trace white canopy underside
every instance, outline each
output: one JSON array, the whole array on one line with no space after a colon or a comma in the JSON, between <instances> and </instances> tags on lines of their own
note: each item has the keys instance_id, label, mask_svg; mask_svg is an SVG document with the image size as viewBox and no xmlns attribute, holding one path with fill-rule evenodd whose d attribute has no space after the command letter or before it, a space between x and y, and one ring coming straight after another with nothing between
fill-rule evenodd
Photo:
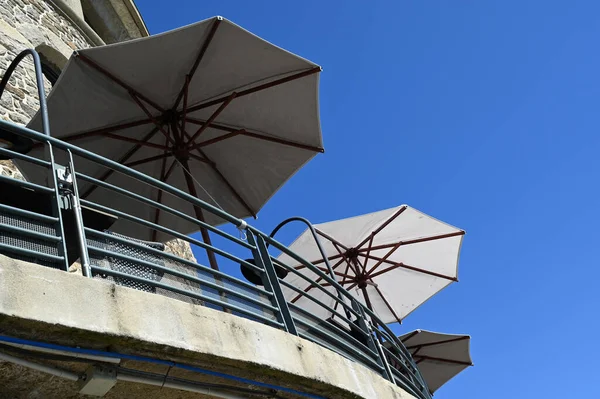
<instances>
[{"instance_id":1,"label":"white canopy underside","mask_svg":"<svg viewBox=\"0 0 600 399\"><path fill-rule=\"evenodd\" d=\"M52 136L66 140L73 135L137 121L146 122L111 132L117 135L161 146L173 146L126 89L85 60L90 60L163 110L158 110L146 101L141 101L153 118L165 117L162 111L172 109L177 99L181 98L176 109L181 123L184 101L180 95L195 62L205 46L207 48L190 80L187 92L186 132L192 137L225 101L196 109L192 108L235 93L241 94L226 106L195 141L201 143L244 129L244 133L202 147L190 152L197 157L206 157L215 163L215 168L194 158L189 159L190 171L197 183L197 197L238 217L254 216L276 191L322 147L318 108L318 66L273 45L230 22L219 18L212 18L195 24L154 36L111 45L82 50L72 56L48 99L48 104ZM70 141L76 145L118 162L137 145L102 134ZM89 195L87 199L147 220L153 220L156 214L153 208L100 189ZM171 155L163 168L162 159L131 167L160 180L162 172L175 163L166 183L188 192L182 168ZM152 199L158 200L158 190L116 173L105 179L110 183ZM184 234L197 231L198 226L161 212L159 223ZM143 239L150 239L150 231L120 219L113 228L124 234ZM141 146L128 158L125 164L164 155L165 149ZM105 169L84 159L77 158L75 166L77 171L96 178L101 177ZM166 205L195 217L192 204L165 194L161 200ZM19 165L30 181L39 182L46 178L23 162ZM41 119L38 113L28 127L41 131ZM207 213L206 222L217 225L223 221ZM248 94L244 92L269 83L274 85ZM90 184L80 181L80 192L85 194ZM37 148L32 155L43 157L43 149ZM67 159L59 155L57 162L66 165ZM170 128L167 122L162 129Z\"/></svg>"},{"instance_id":2,"label":"white canopy underside","mask_svg":"<svg viewBox=\"0 0 600 399\"><path fill-rule=\"evenodd\" d=\"M336 279L362 303L367 304L363 291L359 289L356 281L359 274L368 274L366 290L372 309L386 323L399 322L432 296L456 280L460 247L464 232L407 206L402 206L390 209L346 219L315 225L316 229L333 240L321 236L320 240L336 274ZM292 251L321 268L324 273L328 272L312 236L307 229L290 247ZM298 293L288 288L284 288L286 299L322 318L330 317L331 313L305 296L298 298ZM286 278L287 282L307 292L333 308L335 301L319 289L309 287L305 280L291 272ZM358 268L349 263L341 254L350 248L358 248ZM303 267L298 267L298 271L311 279L323 282L316 274ZM291 266L299 266L294 260L283 254L277 259ZM334 293L333 287L327 286L328 291ZM377 232L370 241L371 232Z\"/></svg>"},{"instance_id":3,"label":"white canopy underside","mask_svg":"<svg viewBox=\"0 0 600 399\"><path fill-rule=\"evenodd\" d=\"M472 365L470 353L470 337L466 335L461 335L445 334L421 330L417 330L399 337L412 355L417 365L431 392L434 392L463 370Z\"/></svg>"}]
</instances>

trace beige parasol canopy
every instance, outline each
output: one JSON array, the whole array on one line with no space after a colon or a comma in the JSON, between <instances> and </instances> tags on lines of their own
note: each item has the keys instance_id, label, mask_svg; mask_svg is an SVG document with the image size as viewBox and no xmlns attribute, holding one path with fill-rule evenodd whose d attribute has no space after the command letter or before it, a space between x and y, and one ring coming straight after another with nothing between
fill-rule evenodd
<instances>
[{"instance_id":1,"label":"beige parasol canopy","mask_svg":"<svg viewBox=\"0 0 600 399\"><path fill-rule=\"evenodd\" d=\"M455 376L468 367L473 365L470 355L470 336L466 335L459 335L445 334L421 330L416 330L399 337L411 354L428 386L429 390L433 393Z\"/></svg>"},{"instance_id":2,"label":"beige parasol canopy","mask_svg":"<svg viewBox=\"0 0 600 399\"><path fill-rule=\"evenodd\" d=\"M458 259L464 231L440 221L406 205L351 218L320 224L314 226L321 239L324 250L339 282L343 286L361 302L371 309L386 323L399 322L419 306L445 287L457 280ZM308 230L298 237L290 247L292 251L315 264L327 274L327 269L311 234ZM332 316L330 312L310 299L288 288L283 288L288 300L320 317L327 318ZM315 288L299 276L290 273L286 279L288 283L307 292L330 307L336 308L337 304L321 290ZM334 293L330 285L303 266L299 265L283 253L278 259L297 270L314 281L320 282L322 286Z\"/></svg>"},{"instance_id":3,"label":"beige parasol canopy","mask_svg":"<svg viewBox=\"0 0 600 399\"><path fill-rule=\"evenodd\" d=\"M296 172L318 152L323 152L318 109L318 83L320 67L264 40L223 18L216 17L155 36L74 52L48 99L50 122L54 136L136 169L190 193L238 217L254 216L277 190ZM149 186L103 169L85 160L76 160L77 171L161 202L173 208L199 217L214 225L223 222L214 215L204 215L188 203ZM179 232L190 233L199 229L195 225L134 201L124 202L123 198L82 182L79 189L84 198L160 224ZM115 231L141 239L166 239L161 234L155 235L148 229L120 220L113 227ZM21 162L20 167L30 180L36 181L46 177L35 174L29 165ZM38 114L28 126L39 131L42 124ZM32 155L43 156L42 148L37 147Z\"/></svg>"}]
</instances>

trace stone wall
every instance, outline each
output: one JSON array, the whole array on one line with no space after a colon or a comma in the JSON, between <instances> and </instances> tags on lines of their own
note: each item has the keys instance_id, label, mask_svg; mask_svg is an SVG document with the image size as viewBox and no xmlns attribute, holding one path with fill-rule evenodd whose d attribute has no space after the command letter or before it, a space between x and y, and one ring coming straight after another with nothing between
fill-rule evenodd
<instances>
[{"instance_id":1,"label":"stone wall","mask_svg":"<svg viewBox=\"0 0 600 399\"><path fill-rule=\"evenodd\" d=\"M64 65L74 49L88 48L90 45L81 32L47 2L40 0L0 0L0 68L3 72L19 52L27 48L34 48L54 65L60 68ZM2 96L0 106L0 117L21 124L26 124L35 113L38 107L38 101L33 64L29 57L17 69L7 88L8 92ZM46 90L51 88L47 81Z\"/></svg>"},{"instance_id":2,"label":"stone wall","mask_svg":"<svg viewBox=\"0 0 600 399\"><path fill-rule=\"evenodd\" d=\"M35 48L54 66L59 68L63 66L74 49L91 47L83 34L55 9L43 0L0 0L0 69L3 73L15 57L24 49ZM33 63L28 56L14 72L4 93L0 99L0 118L20 124L26 124L36 112L39 106ZM10 161L0 161L0 174L17 178L23 178ZM45 87L47 93L52 89L47 79Z\"/></svg>"},{"instance_id":3,"label":"stone wall","mask_svg":"<svg viewBox=\"0 0 600 399\"><path fill-rule=\"evenodd\" d=\"M59 70L65 65L73 50L87 48L93 45L77 26L49 3L43 0L0 0L0 74L3 74L14 58L24 49L33 48L38 51L46 63ZM28 56L14 72L5 91L0 99L0 118L19 124L25 125L34 116L39 106L33 63ZM168 244L168 250L181 257L195 261L188 243L179 240ZM0 161L0 175L23 179L22 175L11 161ZM45 83L46 95L51 91L51 85L46 78Z\"/></svg>"}]
</instances>

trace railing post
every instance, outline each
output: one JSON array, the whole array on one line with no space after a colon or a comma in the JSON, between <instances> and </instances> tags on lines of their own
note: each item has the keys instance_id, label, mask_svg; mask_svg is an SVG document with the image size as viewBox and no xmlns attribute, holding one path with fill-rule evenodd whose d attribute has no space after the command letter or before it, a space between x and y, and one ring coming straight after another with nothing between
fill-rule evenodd
<instances>
[{"instance_id":1,"label":"railing post","mask_svg":"<svg viewBox=\"0 0 600 399\"><path fill-rule=\"evenodd\" d=\"M267 249L264 239L259 234L255 237L253 232L247 231L248 242L255 247L253 253L256 266L261 266L265 273L262 273L263 286L273 294L273 305L278 308L279 312L278 316L278 321L282 323L287 332L294 335L298 335L293 319L277 277L276 272Z\"/></svg>"},{"instance_id":2,"label":"railing post","mask_svg":"<svg viewBox=\"0 0 600 399\"><path fill-rule=\"evenodd\" d=\"M65 180L62 184L70 185L66 191L70 191L69 196L71 200L72 211L74 215L77 233L82 271L83 276L90 278L92 277L92 273L89 256L87 245L87 241L85 233L85 227L83 221L81 206L79 199L79 194L76 175L74 167L74 162L72 154L70 150L67 150L69 157L69 166L64 172L63 178Z\"/></svg>"},{"instance_id":3,"label":"railing post","mask_svg":"<svg viewBox=\"0 0 600 399\"><path fill-rule=\"evenodd\" d=\"M324 262L328 270L330 276L332 280L337 281L336 276L324 249L319 238L316 230L312 224L308 219L301 217L292 217L283 221L276 226L268 237L273 238L275 235L282 227L291 222L298 221L306 225L309 231L310 231ZM344 296L340 290L340 287L336 287L337 295L348 318L352 317L346 307Z\"/></svg>"},{"instance_id":4,"label":"railing post","mask_svg":"<svg viewBox=\"0 0 600 399\"><path fill-rule=\"evenodd\" d=\"M47 137L51 138L46 98L41 62L39 55L34 49L25 49L16 56L6 70L0 82L0 97L4 91L12 74L18 65L27 55L31 55L33 61L40 108L39 112L41 117L42 122L43 134ZM63 264L65 271L69 270L65 233L61 210L60 196L56 174L57 172L52 145L49 141L45 141L46 145L46 155L49 159L51 168L50 178L52 182L55 194L55 210L54 208L55 215L58 219L58 228L60 232L61 240L61 244L58 250L62 253L64 260Z\"/></svg>"},{"instance_id":5,"label":"railing post","mask_svg":"<svg viewBox=\"0 0 600 399\"><path fill-rule=\"evenodd\" d=\"M368 347L372 350L378 354L377 362L383 369L383 377L390 381L394 382L393 374L392 373L388 362L380 342L374 338L373 332L370 325L367 320L365 314L361 305L353 298L352 303L353 309L361 315L358 320L359 326L367 335L368 343Z\"/></svg>"}]
</instances>

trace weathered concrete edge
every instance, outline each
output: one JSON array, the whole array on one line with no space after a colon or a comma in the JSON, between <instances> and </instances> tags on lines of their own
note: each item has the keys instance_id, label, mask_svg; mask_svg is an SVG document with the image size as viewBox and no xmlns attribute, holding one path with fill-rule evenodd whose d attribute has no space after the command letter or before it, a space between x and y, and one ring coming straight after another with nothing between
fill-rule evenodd
<instances>
[{"instance_id":1,"label":"weathered concrete edge","mask_svg":"<svg viewBox=\"0 0 600 399\"><path fill-rule=\"evenodd\" d=\"M225 313L152 294L146 293L16 260L0 255L0 331L19 335L27 338L40 333L39 328L48 329L43 341L65 343L65 336L60 337L60 331L68 332L71 343L81 345L98 343L98 336L108 346L135 353L214 366L216 370L227 371L274 381L285 386L310 388L313 393L336 397L387 398L414 398L412 396L365 367L344 358L316 344L273 328Z\"/></svg>"}]
</instances>

